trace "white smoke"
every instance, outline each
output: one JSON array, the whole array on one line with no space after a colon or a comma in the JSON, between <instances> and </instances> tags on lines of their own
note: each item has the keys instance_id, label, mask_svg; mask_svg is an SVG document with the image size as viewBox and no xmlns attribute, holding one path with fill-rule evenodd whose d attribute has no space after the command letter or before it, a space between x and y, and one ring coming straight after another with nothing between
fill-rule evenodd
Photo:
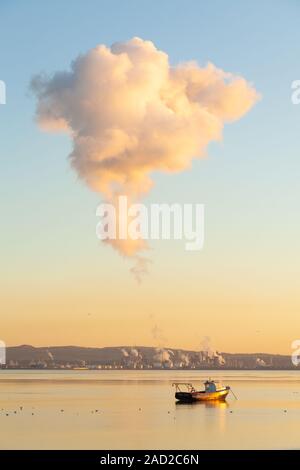
<instances>
[{"instance_id":1,"label":"white smoke","mask_svg":"<svg viewBox=\"0 0 300 470\"><path fill-rule=\"evenodd\" d=\"M215 353L215 358L216 358L219 365L225 365L226 363L226 361L224 357L217 351Z\"/></svg>"},{"instance_id":2,"label":"white smoke","mask_svg":"<svg viewBox=\"0 0 300 470\"><path fill-rule=\"evenodd\" d=\"M204 356L210 359L212 359L213 358L215 354L214 350L212 346L211 339L209 336L204 336L201 342L201 349L204 354Z\"/></svg>"},{"instance_id":3,"label":"white smoke","mask_svg":"<svg viewBox=\"0 0 300 470\"><path fill-rule=\"evenodd\" d=\"M181 63L177 66L170 66L167 54L157 49L152 42L135 37L127 42L116 43L110 47L100 45L75 59L69 71L57 72L51 77L39 75L32 79L32 88L37 98L36 118L40 126L47 131L63 131L69 133L73 146L70 156L71 164L79 176L90 188L103 194L106 200L114 203L118 195L125 194L134 202L152 187L151 175L154 171L177 172L190 167L193 158L204 158L207 144L221 139L224 123L236 120L245 114L259 98L257 92L244 78L227 73L211 64L201 67L194 62ZM124 256L134 258L137 264L131 271L139 279L147 270L147 261L139 254L148 247L143 240L134 240L129 238L125 240L111 240L110 244Z\"/></svg>"},{"instance_id":4,"label":"white smoke","mask_svg":"<svg viewBox=\"0 0 300 470\"><path fill-rule=\"evenodd\" d=\"M201 342L201 358L208 362L212 361L217 362L217 364L221 366L226 364L226 361L222 354L215 350L215 349L212 344L211 338L208 336L204 336Z\"/></svg>"},{"instance_id":5,"label":"white smoke","mask_svg":"<svg viewBox=\"0 0 300 470\"><path fill-rule=\"evenodd\" d=\"M48 350L47 349L47 354L49 358L53 361L54 359L54 357L52 353Z\"/></svg>"},{"instance_id":6,"label":"white smoke","mask_svg":"<svg viewBox=\"0 0 300 470\"><path fill-rule=\"evenodd\" d=\"M156 348L155 353L153 357L153 363L155 367L163 367L172 368L173 366L172 356L171 351L168 350L163 348Z\"/></svg>"},{"instance_id":7,"label":"white smoke","mask_svg":"<svg viewBox=\"0 0 300 470\"><path fill-rule=\"evenodd\" d=\"M131 356L137 358L135 357L139 357L139 351L138 353L137 349L133 348L130 350L130 354Z\"/></svg>"},{"instance_id":8,"label":"white smoke","mask_svg":"<svg viewBox=\"0 0 300 470\"><path fill-rule=\"evenodd\" d=\"M122 353L124 357L128 357L129 355L129 354L126 349L121 349Z\"/></svg>"},{"instance_id":9,"label":"white smoke","mask_svg":"<svg viewBox=\"0 0 300 470\"><path fill-rule=\"evenodd\" d=\"M190 360L188 354L184 353L180 353L179 357L180 361L180 367L188 367L190 364Z\"/></svg>"},{"instance_id":10,"label":"white smoke","mask_svg":"<svg viewBox=\"0 0 300 470\"><path fill-rule=\"evenodd\" d=\"M121 350L124 360L125 365L128 367L137 368L142 366L143 364L143 357L141 353L135 348L128 348L128 350L124 348L121 349Z\"/></svg>"},{"instance_id":11,"label":"white smoke","mask_svg":"<svg viewBox=\"0 0 300 470\"><path fill-rule=\"evenodd\" d=\"M260 358L256 358L256 365L260 367L264 367L266 366L266 362L262 359Z\"/></svg>"}]
</instances>

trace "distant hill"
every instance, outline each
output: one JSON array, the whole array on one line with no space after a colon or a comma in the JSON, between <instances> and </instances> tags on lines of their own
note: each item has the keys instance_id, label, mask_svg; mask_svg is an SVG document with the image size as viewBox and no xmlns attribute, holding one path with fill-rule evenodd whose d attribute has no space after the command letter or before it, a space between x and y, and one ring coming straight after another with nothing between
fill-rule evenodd
<instances>
[{"instance_id":1,"label":"distant hill","mask_svg":"<svg viewBox=\"0 0 300 470\"><path fill-rule=\"evenodd\" d=\"M95 348L68 346L35 347L28 345L7 347L7 368L60 368L73 367L147 369L261 369L295 369L289 356L260 353L246 354L236 354L202 351L196 351L168 348L161 348L138 346L127 346Z\"/></svg>"}]
</instances>

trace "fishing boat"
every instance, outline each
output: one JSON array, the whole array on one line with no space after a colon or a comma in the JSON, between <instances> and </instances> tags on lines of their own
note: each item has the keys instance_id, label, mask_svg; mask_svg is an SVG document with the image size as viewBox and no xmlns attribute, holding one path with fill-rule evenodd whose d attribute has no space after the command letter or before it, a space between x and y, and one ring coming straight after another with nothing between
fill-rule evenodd
<instances>
[{"instance_id":1,"label":"fishing boat","mask_svg":"<svg viewBox=\"0 0 300 470\"><path fill-rule=\"evenodd\" d=\"M185 383L177 382L172 384L176 387L175 398L181 402L207 401L212 400L225 400L228 394L231 390L229 386L224 386L221 382L210 379L204 382L204 390L197 391L191 383ZM181 389L184 387L184 390Z\"/></svg>"}]
</instances>

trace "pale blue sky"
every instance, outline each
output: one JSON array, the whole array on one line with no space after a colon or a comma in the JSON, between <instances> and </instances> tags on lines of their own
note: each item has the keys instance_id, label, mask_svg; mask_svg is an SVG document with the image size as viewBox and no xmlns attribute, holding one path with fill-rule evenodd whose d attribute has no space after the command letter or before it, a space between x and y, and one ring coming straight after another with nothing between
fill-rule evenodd
<instances>
[{"instance_id":1,"label":"pale blue sky","mask_svg":"<svg viewBox=\"0 0 300 470\"><path fill-rule=\"evenodd\" d=\"M181 1L175 0L153 1L94 1L54 0L50 2L0 0L0 78L7 84L7 104L0 107L0 146L1 170L0 177L1 243L2 251L0 272L4 285L10 287L28 283L29 287L54 283L60 278L63 282L69 277L96 283L105 278L113 282L117 269L120 282L133 289L127 270L129 266L110 249L99 246L95 236L95 208L99 198L80 182L70 168L67 159L71 144L67 136L42 133L33 121L35 103L28 90L30 79L36 73L66 69L77 55L100 43L109 44L136 36L151 40L169 55L171 63L194 59L203 64L210 61L227 71L240 74L253 83L263 99L241 120L225 128L223 143L209 146L207 161L195 161L192 170L176 175L155 175L155 186L147 200L158 202L198 202L206 204L206 239L204 251L187 260L187 253L178 244L162 242L153 244L153 270L156 281L150 280L153 285L174 276L178 285L184 269L196 277L226 278L226 271L238 273L231 289L239 288L237 279L253 274L250 282L265 283L271 294L289 280L284 295L295 295L299 286L299 237L300 164L299 155L300 106L292 106L290 98L291 81L300 78L300 4L297 0L211 1Z\"/></svg>"}]
</instances>

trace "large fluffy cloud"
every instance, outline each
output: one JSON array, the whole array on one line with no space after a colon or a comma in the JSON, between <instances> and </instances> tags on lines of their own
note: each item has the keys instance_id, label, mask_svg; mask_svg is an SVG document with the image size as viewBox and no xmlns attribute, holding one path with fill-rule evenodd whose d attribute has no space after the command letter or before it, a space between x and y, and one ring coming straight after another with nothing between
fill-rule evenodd
<instances>
[{"instance_id":1,"label":"large fluffy cloud","mask_svg":"<svg viewBox=\"0 0 300 470\"><path fill-rule=\"evenodd\" d=\"M257 92L244 78L227 73L210 63L204 67L200 67L194 62L183 63L176 66L170 66L167 54L157 49L152 42L134 38L126 42L117 43L109 47L100 45L77 58L72 64L69 71L55 73L52 77L36 76L31 83L37 98L37 119L41 127L49 131L64 131L69 132L73 142L73 148L70 158L73 167L90 188L102 193L106 200L114 201L117 194L127 194L133 201L149 190L152 184L151 175L152 171L176 172L188 168L193 158L202 158L209 142L221 139L224 123L239 119L251 108L258 98ZM138 241L115 241L116 248L126 255L133 256L145 246Z\"/></svg>"}]
</instances>

